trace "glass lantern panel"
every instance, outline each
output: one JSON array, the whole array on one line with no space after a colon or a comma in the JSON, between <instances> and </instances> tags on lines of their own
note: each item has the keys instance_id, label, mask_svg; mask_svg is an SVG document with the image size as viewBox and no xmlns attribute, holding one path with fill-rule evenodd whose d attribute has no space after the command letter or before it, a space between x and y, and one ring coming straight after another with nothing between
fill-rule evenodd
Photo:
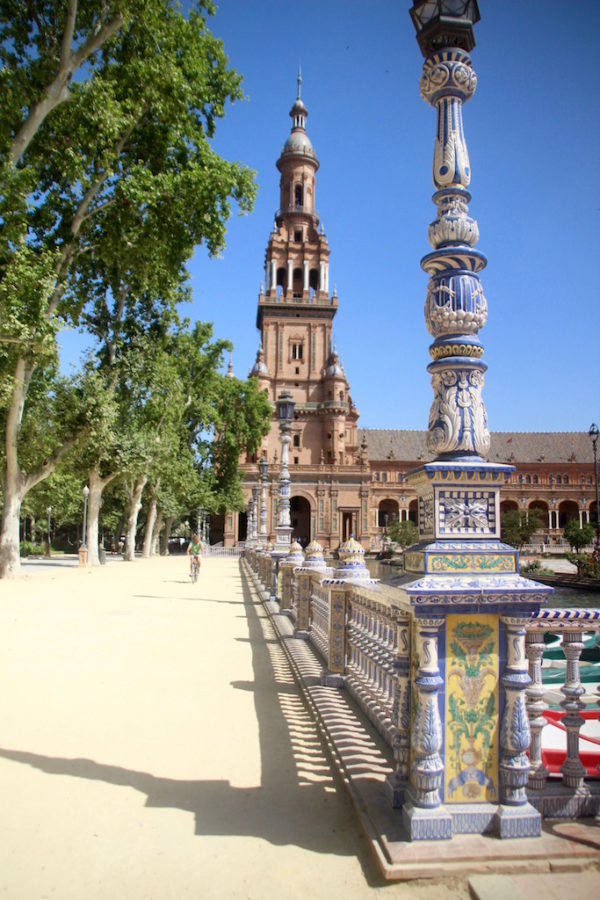
<instances>
[{"instance_id":1,"label":"glass lantern panel","mask_svg":"<svg viewBox=\"0 0 600 900\"><path fill-rule=\"evenodd\" d=\"M417 7L415 6L412 11L415 25L419 31L429 24L433 19L439 15L439 0L426 0Z\"/></svg>"}]
</instances>

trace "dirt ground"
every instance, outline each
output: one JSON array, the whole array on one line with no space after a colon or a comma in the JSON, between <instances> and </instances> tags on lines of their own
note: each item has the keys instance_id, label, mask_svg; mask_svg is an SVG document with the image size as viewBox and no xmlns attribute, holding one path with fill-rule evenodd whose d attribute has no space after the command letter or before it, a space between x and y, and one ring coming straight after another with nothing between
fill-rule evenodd
<instances>
[{"instance_id":1,"label":"dirt ground","mask_svg":"<svg viewBox=\"0 0 600 900\"><path fill-rule=\"evenodd\" d=\"M0 582L0 796L0 896L18 900L56 897L60 900L226 898L347 898L380 897L438 900L469 897L466 881L383 884L344 790L340 787L263 610L244 589L236 559L205 558L197 585L190 584L184 557L129 562L112 562L98 570L43 566L16 582Z\"/></svg>"}]
</instances>

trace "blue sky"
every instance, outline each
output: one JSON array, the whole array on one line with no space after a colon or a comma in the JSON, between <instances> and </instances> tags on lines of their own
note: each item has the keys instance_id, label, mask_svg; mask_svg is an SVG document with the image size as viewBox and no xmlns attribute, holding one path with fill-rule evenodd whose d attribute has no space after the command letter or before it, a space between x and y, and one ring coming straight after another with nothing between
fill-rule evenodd
<instances>
[{"instance_id":1,"label":"blue sky","mask_svg":"<svg viewBox=\"0 0 600 900\"><path fill-rule=\"evenodd\" d=\"M336 284L339 298L334 335L364 427L426 429L432 394L427 369L429 340L423 314L427 279L418 262L429 249L426 230L435 213L431 174L435 113L418 95L422 59L408 12L410 0L221 0L210 29L223 40L232 66L243 74L247 102L234 104L218 127L214 147L225 158L242 161L257 171L259 194L253 215L231 219L224 258L211 260L200 247L190 266L194 300L186 315L214 322L216 335L233 340L235 374L245 377L254 360L258 344L255 317L267 241L280 195L275 163L292 124L288 114L295 97L298 63L302 63L303 97L309 112L307 128L321 166L317 176L316 205L331 247L330 285ZM572 4L557 0L480 0L481 17L472 58L478 77L478 90L463 112L472 171L470 212L480 223L479 249L489 258L481 279L489 307L488 322L480 334L488 368L484 396L492 431L587 430L591 422L600 420L598 278L600 123L598 92L597 36L600 31L600 2L585 0Z\"/></svg>"}]
</instances>

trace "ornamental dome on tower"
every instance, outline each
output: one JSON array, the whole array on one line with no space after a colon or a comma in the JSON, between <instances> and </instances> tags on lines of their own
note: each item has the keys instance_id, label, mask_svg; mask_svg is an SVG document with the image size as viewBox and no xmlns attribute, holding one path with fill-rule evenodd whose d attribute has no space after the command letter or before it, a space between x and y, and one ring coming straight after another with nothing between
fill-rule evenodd
<instances>
[{"instance_id":1,"label":"ornamental dome on tower","mask_svg":"<svg viewBox=\"0 0 600 900\"><path fill-rule=\"evenodd\" d=\"M308 112L306 107L301 98L301 87L302 79L300 71L298 77L298 92L296 100L290 112L290 116L293 124L291 133L284 144L281 156L292 154L300 154L311 157L316 161L316 157L314 149L305 129Z\"/></svg>"}]
</instances>

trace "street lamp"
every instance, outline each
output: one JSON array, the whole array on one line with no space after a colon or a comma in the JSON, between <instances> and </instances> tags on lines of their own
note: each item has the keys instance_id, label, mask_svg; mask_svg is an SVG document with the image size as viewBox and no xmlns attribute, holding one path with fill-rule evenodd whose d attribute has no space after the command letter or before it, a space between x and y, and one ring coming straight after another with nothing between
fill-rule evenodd
<instances>
[{"instance_id":1,"label":"street lamp","mask_svg":"<svg viewBox=\"0 0 600 900\"><path fill-rule=\"evenodd\" d=\"M276 541L271 555L275 561L273 586L271 599L276 601L278 594L278 576L280 559L289 554L291 543L290 496L290 478L288 465L289 459L289 446L291 442L291 424L294 418L295 405L291 393L287 390L283 390L276 403L277 417L279 423L281 439L281 459L279 483L278 523L275 529L276 535Z\"/></svg>"},{"instance_id":2,"label":"street lamp","mask_svg":"<svg viewBox=\"0 0 600 900\"><path fill-rule=\"evenodd\" d=\"M257 484L252 487L252 546L256 548L258 539L258 515L259 517L258 499L259 489Z\"/></svg>"},{"instance_id":3,"label":"street lamp","mask_svg":"<svg viewBox=\"0 0 600 900\"><path fill-rule=\"evenodd\" d=\"M590 438L592 442L594 462L595 496L596 508L596 537L595 556L597 561L600 554L600 516L599 495L598 472L597 446L600 430L596 424L592 423L588 432Z\"/></svg>"},{"instance_id":4,"label":"street lamp","mask_svg":"<svg viewBox=\"0 0 600 900\"><path fill-rule=\"evenodd\" d=\"M260 518L259 539L259 546L264 549L267 543L267 494L268 472L268 464L266 456L262 455L258 464L261 489Z\"/></svg>"},{"instance_id":5,"label":"street lamp","mask_svg":"<svg viewBox=\"0 0 600 900\"><path fill-rule=\"evenodd\" d=\"M47 510L47 539L46 556L49 557L51 556L51 541L50 537L51 525L51 515L52 507L48 505Z\"/></svg>"},{"instance_id":6,"label":"street lamp","mask_svg":"<svg viewBox=\"0 0 600 900\"><path fill-rule=\"evenodd\" d=\"M473 26L480 18L477 0L414 0L410 13L417 35L418 44L425 57L443 48L458 47L469 53L475 45Z\"/></svg>"},{"instance_id":7,"label":"street lamp","mask_svg":"<svg viewBox=\"0 0 600 900\"><path fill-rule=\"evenodd\" d=\"M290 480L288 464L289 460L289 446L291 442L291 426L294 416L295 405L290 392L286 390L281 393L277 403L277 416L279 423L282 447L279 486L279 510L277 532L277 543L289 545L291 538L290 505Z\"/></svg>"},{"instance_id":8,"label":"street lamp","mask_svg":"<svg viewBox=\"0 0 600 900\"><path fill-rule=\"evenodd\" d=\"M493 755L487 763L498 801L493 824L501 838L539 836L542 818L526 798L530 764L525 752L529 741L525 691L529 681L525 664L525 626L548 591L518 576L518 556L500 541L498 514L501 485L514 470L513 466L489 461L490 437L482 393L487 366L482 359L484 348L478 335L487 319L487 303L479 276L487 264L485 256L477 248L480 228L469 212L471 169L463 125L463 107L475 93L477 80L469 54L475 44L473 27L480 17L477 0L414 0L410 12L424 61L420 82L420 96L437 111L432 170L436 215L427 232L432 249L420 261L429 278L425 308L426 327L433 340L429 349L433 399L429 416L427 448L434 460L414 469L407 478L418 494L419 552L405 553L405 568L416 580L402 584L413 608L417 657L425 659L414 680L415 701L403 820L411 840L452 837L452 815L440 795L447 776L457 788L447 792L458 803L482 794L477 775L465 755L456 762L448 748L448 738L456 721L451 713L443 720L440 711L454 666L455 642L442 637L442 626L459 631L482 627L481 611L494 615L494 628L508 650L505 664L498 655L500 689L505 693L502 711L490 694L488 725L499 736ZM483 821L472 805L468 830L479 831ZM494 547L494 573L477 562ZM466 559L474 561L473 575L466 579L461 571ZM492 606L502 595L502 606Z\"/></svg>"},{"instance_id":9,"label":"street lamp","mask_svg":"<svg viewBox=\"0 0 600 900\"><path fill-rule=\"evenodd\" d=\"M83 530L83 539L81 545L81 549L87 550L87 509L88 499L90 491L89 487L85 485L82 492L84 497L84 507Z\"/></svg>"}]
</instances>

